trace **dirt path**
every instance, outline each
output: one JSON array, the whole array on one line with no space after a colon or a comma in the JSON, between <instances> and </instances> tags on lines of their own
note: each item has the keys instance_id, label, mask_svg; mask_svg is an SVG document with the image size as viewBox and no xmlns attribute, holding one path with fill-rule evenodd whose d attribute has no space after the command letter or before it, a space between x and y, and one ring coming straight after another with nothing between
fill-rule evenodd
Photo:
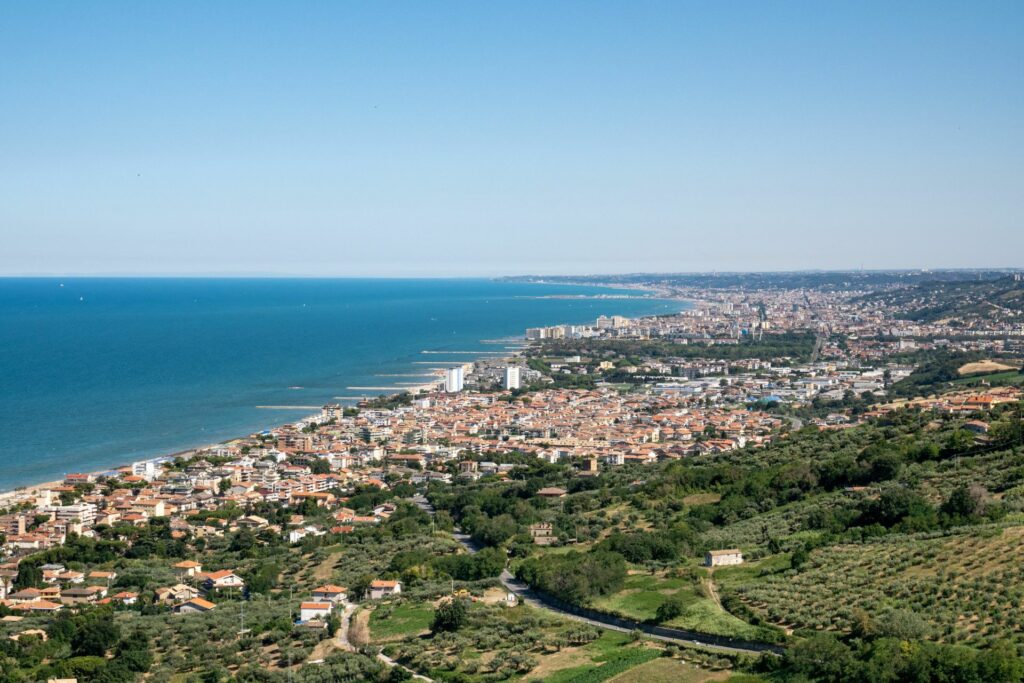
<instances>
[{"instance_id":1,"label":"dirt path","mask_svg":"<svg viewBox=\"0 0 1024 683\"><path fill-rule=\"evenodd\" d=\"M406 667L387 656L382 653L378 653L377 659L385 664L403 669L411 674L413 679L423 681L430 683L433 683L433 679L427 677L417 673L411 669Z\"/></svg>"},{"instance_id":2,"label":"dirt path","mask_svg":"<svg viewBox=\"0 0 1024 683\"><path fill-rule=\"evenodd\" d=\"M341 611L339 615L340 624L334 638L326 639L317 644L308 658L313 660L323 659L326 655L335 650L351 652L356 649L349 640L349 632L352 613L356 608L356 606L346 601L341 604Z\"/></svg>"},{"instance_id":3,"label":"dirt path","mask_svg":"<svg viewBox=\"0 0 1024 683\"><path fill-rule=\"evenodd\" d=\"M716 605L719 609L724 611L717 589L713 579L713 575L710 574L706 580L706 585L708 592L708 596Z\"/></svg>"},{"instance_id":4,"label":"dirt path","mask_svg":"<svg viewBox=\"0 0 1024 683\"><path fill-rule=\"evenodd\" d=\"M354 615L354 618L350 619L350 626L347 630L347 639L352 646L357 647L369 644L370 640L369 622L370 610L364 609Z\"/></svg>"}]
</instances>

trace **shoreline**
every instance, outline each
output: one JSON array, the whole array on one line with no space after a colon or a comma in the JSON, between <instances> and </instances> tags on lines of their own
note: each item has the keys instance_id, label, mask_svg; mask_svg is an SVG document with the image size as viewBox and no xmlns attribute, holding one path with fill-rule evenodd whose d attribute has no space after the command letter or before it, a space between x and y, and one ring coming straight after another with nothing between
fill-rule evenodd
<instances>
[{"instance_id":1,"label":"shoreline","mask_svg":"<svg viewBox=\"0 0 1024 683\"><path fill-rule=\"evenodd\" d=\"M247 438L253 434L278 428L287 423L278 422L247 434L231 436L215 442L186 447L171 453L165 453L95 470L75 472L98 476L109 473L136 463L157 463L169 461L241 439ZM372 396L335 396L332 400L356 402L381 397L391 397L406 393L415 395L436 392L444 380L441 371L434 371L434 382L411 385L407 387L396 386L384 387L345 387L345 390L373 390L383 392ZM523 335L502 339L479 340L479 343L507 343L515 347L507 351L458 351L454 352L423 350L420 354L475 354L492 361L500 361L517 357L529 343ZM0 489L0 509L20 503L37 495L41 492L63 486L64 479L16 486L10 489ZM639 298L690 303L689 299L661 295L652 291L652 297L622 297L594 295L585 295L578 298L614 301L626 298ZM256 406L257 409L267 410L300 409L300 406ZM416 363L429 363L433 365L449 365L470 363L474 360L456 362L412 361ZM618 285L597 285L589 284L584 286L631 290L630 287ZM633 318L639 320L655 317L659 314L650 314ZM311 413L300 419L306 419L317 413ZM535 284L552 284L536 282Z\"/></svg>"}]
</instances>

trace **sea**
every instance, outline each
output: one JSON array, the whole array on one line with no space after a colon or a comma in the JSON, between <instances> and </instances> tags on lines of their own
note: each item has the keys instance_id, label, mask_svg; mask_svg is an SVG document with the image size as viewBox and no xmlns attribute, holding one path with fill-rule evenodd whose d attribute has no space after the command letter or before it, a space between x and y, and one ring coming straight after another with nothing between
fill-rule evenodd
<instances>
[{"instance_id":1,"label":"sea","mask_svg":"<svg viewBox=\"0 0 1024 683\"><path fill-rule=\"evenodd\" d=\"M688 306L685 302L636 296L635 292L595 287L468 279L266 279L2 278L0 288L0 491L61 478L68 472L97 471L246 435L314 413L325 403L354 403L358 398L397 391L430 381L431 369L470 361L514 346L528 327L592 322L599 315L641 316L676 312Z\"/></svg>"}]
</instances>

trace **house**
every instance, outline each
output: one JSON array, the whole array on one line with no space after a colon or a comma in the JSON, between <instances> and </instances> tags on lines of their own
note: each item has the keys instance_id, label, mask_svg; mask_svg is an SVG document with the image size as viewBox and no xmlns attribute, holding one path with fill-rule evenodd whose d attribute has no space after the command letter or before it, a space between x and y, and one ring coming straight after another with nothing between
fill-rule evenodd
<instances>
[{"instance_id":1,"label":"house","mask_svg":"<svg viewBox=\"0 0 1024 683\"><path fill-rule=\"evenodd\" d=\"M20 603L11 607L12 609L29 612L42 613L52 613L58 611L62 608L61 604L55 603L41 599L28 602Z\"/></svg>"},{"instance_id":2,"label":"house","mask_svg":"<svg viewBox=\"0 0 1024 683\"><path fill-rule=\"evenodd\" d=\"M233 572L233 570L221 570L219 571L202 574L198 574L197 578L203 582L204 587L208 590L216 589L239 588L244 587L244 580Z\"/></svg>"},{"instance_id":3,"label":"house","mask_svg":"<svg viewBox=\"0 0 1024 683\"><path fill-rule=\"evenodd\" d=\"M69 588L61 592L60 598L63 603L70 605L74 604L93 603L99 599L100 593L92 588Z\"/></svg>"},{"instance_id":4,"label":"house","mask_svg":"<svg viewBox=\"0 0 1024 683\"><path fill-rule=\"evenodd\" d=\"M186 560L177 563L172 567L179 578L193 577L202 572L202 567L200 563L190 560Z\"/></svg>"},{"instance_id":5,"label":"house","mask_svg":"<svg viewBox=\"0 0 1024 683\"><path fill-rule=\"evenodd\" d=\"M401 594L401 582L392 580L382 580L378 579L371 582L370 587L370 599L376 600L393 595Z\"/></svg>"},{"instance_id":6,"label":"house","mask_svg":"<svg viewBox=\"0 0 1024 683\"><path fill-rule=\"evenodd\" d=\"M347 599L347 589L340 586L328 584L317 588L312 591L312 597L315 602L328 602L333 604L337 604Z\"/></svg>"},{"instance_id":7,"label":"house","mask_svg":"<svg viewBox=\"0 0 1024 683\"><path fill-rule=\"evenodd\" d=\"M165 587L156 589L155 594L158 601L163 602L177 602L186 601L198 597L199 591L193 587L182 584L178 584L172 587Z\"/></svg>"},{"instance_id":8,"label":"house","mask_svg":"<svg viewBox=\"0 0 1024 683\"><path fill-rule=\"evenodd\" d=\"M302 602L300 605L300 622L317 621L325 621L333 609L333 604L329 602Z\"/></svg>"},{"instance_id":9,"label":"house","mask_svg":"<svg viewBox=\"0 0 1024 683\"><path fill-rule=\"evenodd\" d=\"M26 588L11 594L8 597L8 601L13 604L26 603L40 599L41 595L41 591L34 588Z\"/></svg>"},{"instance_id":10,"label":"house","mask_svg":"<svg viewBox=\"0 0 1024 683\"><path fill-rule=\"evenodd\" d=\"M58 574L56 578L63 583L79 584L84 582L85 576L82 572L72 571L65 571Z\"/></svg>"},{"instance_id":11,"label":"house","mask_svg":"<svg viewBox=\"0 0 1024 683\"><path fill-rule=\"evenodd\" d=\"M553 525L550 523L536 523L529 526L529 531L535 545L549 545L557 540L553 532Z\"/></svg>"},{"instance_id":12,"label":"house","mask_svg":"<svg viewBox=\"0 0 1024 683\"><path fill-rule=\"evenodd\" d=\"M112 599L118 601L127 606L130 606L136 604L138 599L138 594L125 591L114 595Z\"/></svg>"},{"instance_id":13,"label":"house","mask_svg":"<svg viewBox=\"0 0 1024 683\"><path fill-rule=\"evenodd\" d=\"M546 487L538 490L536 495L543 498L554 499L564 498L567 494L567 490L557 487Z\"/></svg>"},{"instance_id":14,"label":"house","mask_svg":"<svg viewBox=\"0 0 1024 683\"><path fill-rule=\"evenodd\" d=\"M174 609L175 613L181 614L196 613L204 613L213 610L217 605L204 599L196 597L176 606Z\"/></svg>"},{"instance_id":15,"label":"house","mask_svg":"<svg viewBox=\"0 0 1024 683\"><path fill-rule=\"evenodd\" d=\"M266 528L270 523L264 518L254 515L249 515L237 519L235 523L240 528L259 529Z\"/></svg>"},{"instance_id":16,"label":"house","mask_svg":"<svg viewBox=\"0 0 1024 683\"><path fill-rule=\"evenodd\" d=\"M116 580L117 576L116 572L97 571L93 571L88 574L88 579L98 581L104 582L108 584Z\"/></svg>"},{"instance_id":17,"label":"house","mask_svg":"<svg viewBox=\"0 0 1024 683\"><path fill-rule=\"evenodd\" d=\"M742 554L739 549L724 549L722 550L716 550L708 551L705 556L705 566L710 567L737 565L742 564L743 560Z\"/></svg>"}]
</instances>

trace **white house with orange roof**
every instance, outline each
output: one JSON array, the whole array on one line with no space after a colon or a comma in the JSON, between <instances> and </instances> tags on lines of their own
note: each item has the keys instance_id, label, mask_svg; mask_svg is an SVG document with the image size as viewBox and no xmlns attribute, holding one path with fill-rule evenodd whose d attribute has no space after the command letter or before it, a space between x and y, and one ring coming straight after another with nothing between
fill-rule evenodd
<instances>
[{"instance_id":1,"label":"white house with orange roof","mask_svg":"<svg viewBox=\"0 0 1024 683\"><path fill-rule=\"evenodd\" d=\"M375 600L380 599L401 593L401 582L394 580L387 580L377 579L370 582L370 599Z\"/></svg>"}]
</instances>

